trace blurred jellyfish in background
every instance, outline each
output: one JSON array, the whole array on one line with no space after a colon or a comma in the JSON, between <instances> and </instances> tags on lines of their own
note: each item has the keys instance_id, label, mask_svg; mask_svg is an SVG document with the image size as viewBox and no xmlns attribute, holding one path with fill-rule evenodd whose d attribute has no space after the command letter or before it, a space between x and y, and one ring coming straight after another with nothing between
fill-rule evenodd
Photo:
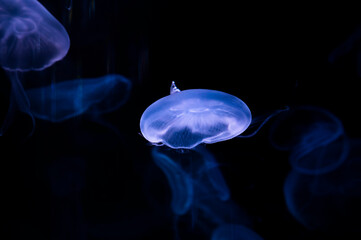
<instances>
[{"instance_id":1,"label":"blurred jellyfish in background","mask_svg":"<svg viewBox=\"0 0 361 240\"><path fill-rule=\"evenodd\" d=\"M60 122L80 115L86 113L92 115L102 114L114 111L124 104L128 99L132 85L130 80L118 74L109 74L98 78L79 79L64 81L51 84L47 86L27 89L26 92L29 98L31 105L31 111L36 118L52 122Z\"/></svg>"},{"instance_id":2,"label":"blurred jellyfish in background","mask_svg":"<svg viewBox=\"0 0 361 240\"><path fill-rule=\"evenodd\" d=\"M240 226L247 225L245 228L251 225L246 213L230 199L230 191L219 169L219 165L214 158L211 153L201 146L188 150L175 150L165 147L154 147L152 151L153 159L155 163L164 173L167 178L172 193L171 206L172 210L175 215L175 225L176 235L178 235L179 222L185 221L186 216L191 218L187 221L190 229L182 229L182 233L190 232L195 233L194 228L200 229L203 234L210 234L216 227L226 224L239 224Z\"/></svg>"},{"instance_id":3,"label":"blurred jellyfish in background","mask_svg":"<svg viewBox=\"0 0 361 240\"><path fill-rule=\"evenodd\" d=\"M154 147L152 154L153 154L153 158L158 167L163 171L166 176L172 191L172 198L171 207L173 212L178 215L182 215L186 213L190 208L192 204L193 200L193 189L192 180L190 176L183 170L179 164L175 162L166 155L159 152Z\"/></svg>"},{"instance_id":4,"label":"blurred jellyfish in background","mask_svg":"<svg viewBox=\"0 0 361 240\"><path fill-rule=\"evenodd\" d=\"M287 176L284 186L284 193L286 204L290 212L296 220L309 229L321 231L334 234L338 234L344 237L347 233L353 238L358 239L361 233L361 222L360 218L361 212L361 144L360 140L350 140L350 150L346 160L334 171L319 175L306 175L294 170ZM329 158L337 158L338 156L329 155Z\"/></svg>"},{"instance_id":5,"label":"blurred jellyfish in background","mask_svg":"<svg viewBox=\"0 0 361 240\"><path fill-rule=\"evenodd\" d=\"M334 170L342 164L348 153L348 139L344 132L343 126L340 120L327 110L318 107L310 106L299 106L283 114L274 122L270 131L270 140L272 144L276 149L290 151L289 161L294 170L306 174L320 174L329 172Z\"/></svg>"},{"instance_id":6,"label":"blurred jellyfish in background","mask_svg":"<svg viewBox=\"0 0 361 240\"><path fill-rule=\"evenodd\" d=\"M213 232L211 240L261 240L264 238L262 238L256 233L250 229L244 226L235 224L225 224L220 226L215 230Z\"/></svg>"},{"instance_id":7,"label":"blurred jellyfish in background","mask_svg":"<svg viewBox=\"0 0 361 240\"><path fill-rule=\"evenodd\" d=\"M40 71L52 65L56 62L64 58L68 51L70 46L70 42L69 37L65 29L38 1L10 0L0 0L0 65L7 71L12 83L9 111L0 130L0 137L11 123L16 108L25 113L30 115L34 123L33 118L29 110L29 102L22 86L19 76L21 76L20 72L24 72L33 70Z\"/></svg>"},{"instance_id":8,"label":"blurred jellyfish in background","mask_svg":"<svg viewBox=\"0 0 361 240\"><path fill-rule=\"evenodd\" d=\"M173 194L171 206L174 213L180 215L184 214L190 210L194 200L194 178L203 178L203 185L206 181L210 187L208 190L214 191L209 193L212 197L217 196L220 200L225 201L230 198L230 193L228 187L225 182L222 175L218 169L218 165L211 154L204 149L199 147L195 150L189 152L179 153L166 148L153 148L152 154L154 160L158 167L162 169L168 180ZM186 169L184 169L184 165L188 165ZM179 162L174 160L179 158ZM205 194L203 197L207 197Z\"/></svg>"}]
</instances>

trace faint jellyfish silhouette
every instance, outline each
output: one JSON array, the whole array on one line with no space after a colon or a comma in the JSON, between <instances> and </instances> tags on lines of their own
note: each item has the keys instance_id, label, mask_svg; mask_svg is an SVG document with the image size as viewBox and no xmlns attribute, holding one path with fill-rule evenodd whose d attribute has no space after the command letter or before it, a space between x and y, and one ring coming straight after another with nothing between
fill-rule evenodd
<instances>
[{"instance_id":1,"label":"faint jellyfish silhouette","mask_svg":"<svg viewBox=\"0 0 361 240\"><path fill-rule=\"evenodd\" d=\"M341 122L338 118L326 110L318 107L310 106L301 106L293 109L279 117L272 126L269 137L272 144L276 149L290 151L289 162L294 169L305 174L320 174L331 171L335 169L342 164L346 157L348 152L348 141Z\"/></svg>"},{"instance_id":2,"label":"faint jellyfish silhouette","mask_svg":"<svg viewBox=\"0 0 361 240\"><path fill-rule=\"evenodd\" d=\"M214 158L211 153L201 146L197 146L196 148L188 150L176 150L166 147L154 147L152 150L153 159L157 166L163 171L167 178L172 194L171 206L172 210L175 214L175 224L176 234L178 237L178 221L185 220L180 216L190 217L191 228L200 227L203 233L209 234L218 225L232 222L249 225L249 219L240 207L233 203L230 199L230 191L219 169L219 165Z\"/></svg>"},{"instance_id":3,"label":"faint jellyfish silhouette","mask_svg":"<svg viewBox=\"0 0 361 240\"><path fill-rule=\"evenodd\" d=\"M12 71L18 71L41 70L46 68L58 61L64 58L67 53L70 46L70 42L69 37L65 29L38 1L32 0L0 0L0 64L4 69Z\"/></svg>"},{"instance_id":4,"label":"faint jellyfish silhouette","mask_svg":"<svg viewBox=\"0 0 361 240\"><path fill-rule=\"evenodd\" d=\"M132 85L130 80L118 74L109 74L98 78L78 79L59 82L43 87L27 89L26 92L29 98L31 105L31 111L35 117L44 120L54 122L60 122L85 113L92 115L102 114L112 112L116 110L126 102L130 94L130 90Z\"/></svg>"},{"instance_id":5,"label":"faint jellyfish silhouette","mask_svg":"<svg viewBox=\"0 0 361 240\"><path fill-rule=\"evenodd\" d=\"M0 0L0 64L8 73L12 83L9 111L0 130L0 136L2 136L5 130L9 127L14 116L16 107L20 111L30 115L33 125L32 132L34 129L34 119L29 110L29 102L19 78L20 72L35 70L39 71L45 69L61 59L67 54L70 44L69 36L64 28L38 1L10 0Z\"/></svg>"},{"instance_id":6,"label":"faint jellyfish silhouette","mask_svg":"<svg viewBox=\"0 0 361 240\"><path fill-rule=\"evenodd\" d=\"M262 240L263 238L261 237L256 233L250 229L242 225L236 224L225 224L221 225L216 229L213 232L211 240Z\"/></svg>"},{"instance_id":7,"label":"faint jellyfish silhouette","mask_svg":"<svg viewBox=\"0 0 361 240\"><path fill-rule=\"evenodd\" d=\"M167 178L169 184L172 191L172 198L171 207L173 212L178 215L182 215L186 213L190 208L193 201L193 187L191 178L186 172L182 170L181 166L175 162L165 154L160 151L159 152L159 148L153 148L152 155L155 162L159 168L163 171Z\"/></svg>"},{"instance_id":8,"label":"faint jellyfish silhouette","mask_svg":"<svg viewBox=\"0 0 361 240\"><path fill-rule=\"evenodd\" d=\"M361 234L360 224L361 206L360 208L361 194L361 144L360 140L351 140L349 155L340 167L333 171L320 175L305 175L293 170L288 176L285 181L284 190L285 201L289 211L297 221L309 229L322 231L343 236L346 234L355 233Z\"/></svg>"},{"instance_id":9,"label":"faint jellyfish silhouette","mask_svg":"<svg viewBox=\"0 0 361 240\"><path fill-rule=\"evenodd\" d=\"M230 191L224 179L222 174L219 169L219 165L215 158L214 157L208 150L203 147L197 147L196 152L201 155L200 156L203 161L201 163L202 165L198 167L198 169L196 179L201 179L203 176L203 183L207 181L207 183L208 181L210 186L212 186L214 194L213 195L217 196L220 200L225 201L230 199Z\"/></svg>"},{"instance_id":10,"label":"faint jellyfish silhouette","mask_svg":"<svg viewBox=\"0 0 361 240\"><path fill-rule=\"evenodd\" d=\"M234 96L220 91L201 89L194 89L181 91L177 90L173 82L171 90L172 94L162 98L149 106L142 115L140 122L140 128L143 135L148 141L155 144L160 143L164 144L172 148L179 148L190 149L202 143L213 143L230 139L242 133L251 124L251 113L247 105L241 100Z\"/></svg>"},{"instance_id":11,"label":"faint jellyfish silhouette","mask_svg":"<svg viewBox=\"0 0 361 240\"><path fill-rule=\"evenodd\" d=\"M205 198L217 196L218 199L225 201L230 198L230 191L223 177L213 156L207 151L199 147L189 151L180 153L167 148L161 148L157 147L152 149L152 154L154 161L158 167L162 169L168 180L172 193L172 201L171 205L172 209L175 214L182 215L186 213L194 202L194 188L196 184L207 185L206 190L201 197Z\"/></svg>"}]
</instances>

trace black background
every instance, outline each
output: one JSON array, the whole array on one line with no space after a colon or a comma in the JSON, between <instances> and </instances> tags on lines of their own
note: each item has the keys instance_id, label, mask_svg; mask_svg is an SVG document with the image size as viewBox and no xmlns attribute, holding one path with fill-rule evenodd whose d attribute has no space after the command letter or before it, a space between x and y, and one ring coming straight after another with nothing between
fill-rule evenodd
<instances>
[{"instance_id":1,"label":"black background","mask_svg":"<svg viewBox=\"0 0 361 240\"><path fill-rule=\"evenodd\" d=\"M57 80L66 80L78 77L97 77L110 73L122 74L132 81L133 87L128 102L118 110L101 117L107 126L91 120L85 115L58 124L37 120L34 135L27 137L31 124L30 118L20 112L4 136L0 137L1 161L1 213L5 223L2 227L5 234L10 234L10 239L167 239L174 238L173 215L169 206L171 197L166 178L150 157L151 147L139 133L139 121L142 113L151 103L168 94L171 81L175 81L180 89L215 89L235 95L247 103L254 117L270 113L285 106L314 105L328 109L342 121L349 137L360 137L359 117L359 94L357 68L357 47L331 65L328 59L329 54L352 34L361 22L361 17L354 6L277 5L257 3L253 4L227 1L208 3L180 1L96 1L94 10L90 0L74 1L71 13L66 8L66 1L43 1L42 4L65 26L72 41L68 56L46 71L55 74ZM268 140L269 123L254 138L236 139L205 146L221 164L221 170L230 189L232 200L248 213L253 230L265 239L331 239L331 233L306 229L290 215L284 202L282 189L284 180L290 170L286 153L273 150ZM8 110L11 83L3 70L1 76L1 121ZM24 87L45 83L41 81L30 75L23 80ZM201 239L211 233L202 234L189 231L184 239Z\"/></svg>"}]
</instances>

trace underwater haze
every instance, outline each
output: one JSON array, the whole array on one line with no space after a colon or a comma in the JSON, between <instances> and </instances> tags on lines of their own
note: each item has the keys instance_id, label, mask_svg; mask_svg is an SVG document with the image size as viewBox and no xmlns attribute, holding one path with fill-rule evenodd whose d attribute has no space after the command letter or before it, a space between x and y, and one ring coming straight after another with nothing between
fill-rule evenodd
<instances>
[{"instance_id":1,"label":"underwater haze","mask_svg":"<svg viewBox=\"0 0 361 240\"><path fill-rule=\"evenodd\" d=\"M361 17L358 7L340 3L321 6L291 4L287 6L274 3L200 2L195 1L97 0L0 0L0 144L2 168L0 185L3 204L0 208L4 221L0 239L73 240L146 240L150 239L169 240L298 240L361 239L360 223L361 181L361 129L358 116L361 48Z\"/></svg>"}]
</instances>

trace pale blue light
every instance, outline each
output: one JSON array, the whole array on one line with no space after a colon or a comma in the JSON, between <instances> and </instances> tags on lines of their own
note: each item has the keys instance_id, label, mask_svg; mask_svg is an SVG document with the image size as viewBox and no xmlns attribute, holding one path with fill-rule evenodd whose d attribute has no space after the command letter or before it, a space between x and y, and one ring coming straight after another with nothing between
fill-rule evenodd
<instances>
[{"instance_id":1,"label":"pale blue light","mask_svg":"<svg viewBox=\"0 0 361 240\"><path fill-rule=\"evenodd\" d=\"M236 224L224 224L222 225L221 225L213 232L211 240L262 240L263 238L259 236L259 235L250 229L242 225Z\"/></svg>"},{"instance_id":2,"label":"pale blue light","mask_svg":"<svg viewBox=\"0 0 361 240\"><path fill-rule=\"evenodd\" d=\"M20 71L41 70L62 59L67 54L70 44L69 37L64 27L36 0L0 0L0 65L7 70Z\"/></svg>"},{"instance_id":3,"label":"pale blue light","mask_svg":"<svg viewBox=\"0 0 361 240\"><path fill-rule=\"evenodd\" d=\"M98 78L78 79L60 82L43 87L25 90L29 98L31 107L30 108L35 117L41 119L53 122L60 122L66 120L84 113L95 114L101 114L111 112L117 109L127 101L131 87L131 81L120 75L114 74L110 74Z\"/></svg>"},{"instance_id":4,"label":"pale blue light","mask_svg":"<svg viewBox=\"0 0 361 240\"><path fill-rule=\"evenodd\" d=\"M359 236L360 230L360 220L361 210L360 206L361 192L361 144L360 139L350 139L350 147L345 161L337 168L332 171L323 174L315 175L304 174L294 170L290 172L285 181L283 190L286 204L289 211L294 218L308 229L330 233L353 233ZM329 155L332 159L332 154Z\"/></svg>"},{"instance_id":5,"label":"pale blue light","mask_svg":"<svg viewBox=\"0 0 361 240\"><path fill-rule=\"evenodd\" d=\"M320 174L332 171L339 167L346 158L348 151L348 141L341 122L337 117L325 109L312 106L299 106L284 114L273 123L270 134L270 139L274 147L280 150L286 150L290 151L289 162L294 169L302 173L309 174Z\"/></svg>"},{"instance_id":6,"label":"pale blue light","mask_svg":"<svg viewBox=\"0 0 361 240\"><path fill-rule=\"evenodd\" d=\"M173 94L167 96L160 99L149 106L142 115L140 122L140 128L143 135L148 141L154 144L164 144L172 148L177 148L190 149L202 143L213 143L227 140L237 136L247 129L252 120L251 112L246 104L241 100L234 96L220 91L203 89L193 89L181 91L173 91Z\"/></svg>"},{"instance_id":7,"label":"pale blue light","mask_svg":"<svg viewBox=\"0 0 361 240\"><path fill-rule=\"evenodd\" d=\"M172 191L172 200L171 207L173 212L178 215L182 215L186 213L190 208L193 202L193 187L192 180L189 174L186 173L178 163L177 163L166 154L162 152L157 148L154 148L152 152L153 158L158 167L162 169L167 178Z\"/></svg>"}]
</instances>

